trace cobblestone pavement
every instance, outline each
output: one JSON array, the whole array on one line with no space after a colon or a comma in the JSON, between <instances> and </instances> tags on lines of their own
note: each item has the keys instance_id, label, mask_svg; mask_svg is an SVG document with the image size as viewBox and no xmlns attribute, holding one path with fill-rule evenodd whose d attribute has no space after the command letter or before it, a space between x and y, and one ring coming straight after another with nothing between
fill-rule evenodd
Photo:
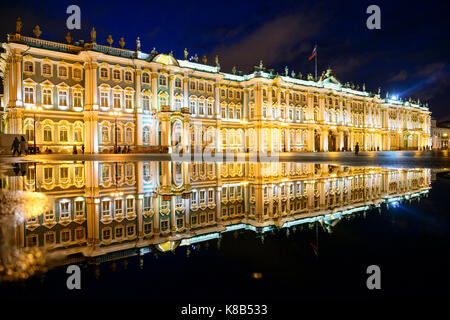
<instances>
[{"instance_id":1,"label":"cobblestone pavement","mask_svg":"<svg viewBox=\"0 0 450 320\"><path fill-rule=\"evenodd\" d=\"M262 161L287 161L304 162L325 163L354 166L373 166L399 168L450 168L450 151L386 151L384 152L360 152L358 156L351 152L325 152L303 153L280 153L278 157L274 156ZM66 154L41 154L22 157L0 156L0 162L7 163L42 161L153 161L158 161L173 160L170 154L80 154L76 155ZM199 153L191 158L191 161L202 161L202 157ZM212 161L223 161L223 158L216 158ZM242 158L248 159L248 155L241 154Z\"/></svg>"}]
</instances>

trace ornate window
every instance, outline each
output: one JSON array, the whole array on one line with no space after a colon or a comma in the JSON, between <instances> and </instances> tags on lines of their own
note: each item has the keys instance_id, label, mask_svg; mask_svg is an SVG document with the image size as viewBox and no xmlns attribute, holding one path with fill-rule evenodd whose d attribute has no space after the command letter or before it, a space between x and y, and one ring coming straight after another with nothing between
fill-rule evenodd
<instances>
[{"instance_id":1,"label":"ornate window","mask_svg":"<svg viewBox=\"0 0 450 320\"><path fill-rule=\"evenodd\" d=\"M212 116L214 112L213 111L213 101L209 100L207 102L207 114L208 116Z\"/></svg>"},{"instance_id":2,"label":"ornate window","mask_svg":"<svg viewBox=\"0 0 450 320\"><path fill-rule=\"evenodd\" d=\"M113 71L113 80L120 81L121 77L121 73L120 70L116 70L118 69L114 70Z\"/></svg>"},{"instance_id":3,"label":"ornate window","mask_svg":"<svg viewBox=\"0 0 450 320\"><path fill-rule=\"evenodd\" d=\"M143 129L143 142L146 144L150 144L151 137L150 132L150 131L149 127L145 126Z\"/></svg>"},{"instance_id":4,"label":"ornate window","mask_svg":"<svg viewBox=\"0 0 450 320\"><path fill-rule=\"evenodd\" d=\"M125 129L125 140L127 144L132 144L133 142L133 129L129 127Z\"/></svg>"},{"instance_id":5,"label":"ornate window","mask_svg":"<svg viewBox=\"0 0 450 320\"><path fill-rule=\"evenodd\" d=\"M58 69L58 76L62 78L67 78L68 76L67 67L61 66Z\"/></svg>"},{"instance_id":6,"label":"ornate window","mask_svg":"<svg viewBox=\"0 0 450 320\"><path fill-rule=\"evenodd\" d=\"M150 109L151 103L150 96L146 94L144 94L142 98L143 108L144 111L150 111L151 107Z\"/></svg>"},{"instance_id":7,"label":"ornate window","mask_svg":"<svg viewBox=\"0 0 450 320\"><path fill-rule=\"evenodd\" d=\"M165 95L160 95L159 99L160 105L160 107L165 106L167 106L167 99Z\"/></svg>"},{"instance_id":8,"label":"ornate window","mask_svg":"<svg viewBox=\"0 0 450 320\"><path fill-rule=\"evenodd\" d=\"M201 116L205 115L205 101L203 100L199 100L198 105L198 109L199 115L203 115Z\"/></svg>"},{"instance_id":9,"label":"ornate window","mask_svg":"<svg viewBox=\"0 0 450 320\"><path fill-rule=\"evenodd\" d=\"M82 76L82 70L79 68L74 68L73 71L73 78L79 80L81 80Z\"/></svg>"},{"instance_id":10,"label":"ornate window","mask_svg":"<svg viewBox=\"0 0 450 320\"><path fill-rule=\"evenodd\" d=\"M115 92L113 95L113 104L114 108L121 108L121 94L119 92Z\"/></svg>"},{"instance_id":11,"label":"ornate window","mask_svg":"<svg viewBox=\"0 0 450 320\"><path fill-rule=\"evenodd\" d=\"M82 92L78 91L74 91L76 92L73 92L73 106L76 107L82 107Z\"/></svg>"},{"instance_id":12,"label":"ornate window","mask_svg":"<svg viewBox=\"0 0 450 320\"><path fill-rule=\"evenodd\" d=\"M109 128L106 126L102 126L101 130L101 134L102 142L105 143L109 142L110 138L109 132Z\"/></svg>"},{"instance_id":13,"label":"ornate window","mask_svg":"<svg viewBox=\"0 0 450 320\"><path fill-rule=\"evenodd\" d=\"M42 74L45 76L51 76L52 72L52 69L50 64L43 64L42 70Z\"/></svg>"},{"instance_id":14,"label":"ornate window","mask_svg":"<svg viewBox=\"0 0 450 320\"><path fill-rule=\"evenodd\" d=\"M125 81L131 82L132 80L132 75L131 71L126 71L125 74Z\"/></svg>"},{"instance_id":15,"label":"ornate window","mask_svg":"<svg viewBox=\"0 0 450 320\"><path fill-rule=\"evenodd\" d=\"M160 75L159 78L159 85L162 86L167 86L167 80L166 76L162 75Z\"/></svg>"},{"instance_id":16,"label":"ornate window","mask_svg":"<svg viewBox=\"0 0 450 320\"><path fill-rule=\"evenodd\" d=\"M182 89L182 81L181 79L177 77L175 80L175 88L180 89Z\"/></svg>"},{"instance_id":17,"label":"ornate window","mask_svg":"<svg viewBox=\"0 0 450 320\"><path fill-rule=\"evenodd\" d=\"M149 84L150 82L150 78L149 73L145 72L144 72L142 76L142 82L146 84Z\"/></svg>"},{"instance_id":18,"label":"ornate window","mask_svg":"<svg viewBox=\"0 0 450 320\"><path fill-rule=\"evenodd\" d=\"M101 91L100 94L100 106L104 107L108 107L109 105L109 93L106 91Z\"/></svg>"},{"instance_id":19,"label":"ornate window","mask_svg":"<svg viewBox=\"0 0 450 320\"><path fill-rule=\"evenodd\" d=\"M30 61L26 61L24 64L24 72L27 73L33 73L34 71L34 66L33 62Z\"/></svg>"},{"instance_id":20,"label":"ornate window","mask_svg":"<svg viewBox=\"0 0 450 320\"><path fill-rule=\"evenodd\" d=\"M104 67L100 69L100 77L104 79L107 79L108 77L108 69Z\"/></svg>"},{"instance_id":21,"label":"ornate window","mask_svg":"<svg viewBox=\"0 0 450 320\"><path fill-rule=\"evenodd\" d=\"M52 128L48 125L44 127L43 131L44 141L47 142L51 142L52 140Z\"/></svg>"},{"instance_id":22,"label":"ornate window","mask_svg":"<svg viewBox=\"0 0 450 320\"><path fill-rule=\"evenodd\" d=\"M62 142L68 142L68 131L67 127L61 127L59 131L59 141Z\"/></svg>"},{"instance_id":23,"label":"ornate window","mask_svg":"<svg viewBox=\"0 0 450 320\"><path fill-rule=\"evenodd\" d=\"M125 108L127 109L131 109L133 108L132 101L132 94L128 93L126 93L125 96Z\"/></svg>"},{"instance_id":24,"label":"ornate window","mask_svg":"<svg viewBox=\"0 0 450 320\"><path fill-rule=\"evenodd\" d=\"M42 99L43 105L52 105L52 89L48 88L44 88L42 92Z\"/></svg>"},{"instance_id":25,"label":"ornate window","mask_svg":"<svg viewBox=\"0 0 450 320\"><path fill-rule=\"evenodd\" d=\"M82 128L80 127L75 127L74 130L74 139L73 137L74 142L82 142L83 140L82 132Z\"/></svg>"},{"instance_id":26,"label":"ornate window","mask_svg":"<svg viewBox=\"0 0 450 320\"><path fill-rule=\"evenodd\" d=\"M60 90L58 93L58 98L59 106L64 106L64 107L68 106L68 91L66 90Z\"/></svg>"},{"instance_id":27,"label":"ornate window","mask_svg":"<svg viewBox=\"0 0 450 320\"><path fill-rule=\"evenodd\" d=\"M25 87L24 90L25 98L24 96L25 103L34 103L34 88L32 87Z\"/></svg>"}]
</instances>

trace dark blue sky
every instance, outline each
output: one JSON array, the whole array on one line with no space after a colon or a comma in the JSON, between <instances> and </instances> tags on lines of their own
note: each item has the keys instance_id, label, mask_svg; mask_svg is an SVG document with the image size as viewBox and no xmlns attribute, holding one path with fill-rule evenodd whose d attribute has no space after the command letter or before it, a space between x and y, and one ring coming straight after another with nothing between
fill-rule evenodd
<instances>
[{"instance_id":1,"label":"dark blue sky","mask_svg":"<svg viewBox=\"0 0 450 320\"><path fill-rule=\"evenodd\" d=\"M248 73L262 59L265 65L283 73L285 66L304 75L314 71L314 63L306 61L315 43L318 43L318 58L319 74L330 65L341 82L366 83L367 90L376 91L380 85L384 96L386 91L404 98L413 97L429 102L433 116L441 120L450 119L449 103L450 97L449 41L450 25L450 1L423 1L267 1L141 1L26 1L16 0L2 4L0 15L0 34L2 41L6 41L6 34L14 32L16 16L21 16L24 25L23 34L32 35L32 30L37 23L43 32L40 38L64 42L66 32L66 8L72 4L80 5L82 17L82 29L72 33L74 38L89 41L89 32L93 25L97 31L97 42L105 45L107 36L111 34L114 40L113 46L118 46L119 37L124 37L127 48L134 49L136 37L141 37L142 51L149 52L155 46L159 53L173 50L175 57L182 58L185 46L191 54L207 55L210 64L217 53L223 70L229 72L233 66ZM381 30L367 30L366 25L366 7L376 3L381 9Z\"/></svg>"}]
</instances>

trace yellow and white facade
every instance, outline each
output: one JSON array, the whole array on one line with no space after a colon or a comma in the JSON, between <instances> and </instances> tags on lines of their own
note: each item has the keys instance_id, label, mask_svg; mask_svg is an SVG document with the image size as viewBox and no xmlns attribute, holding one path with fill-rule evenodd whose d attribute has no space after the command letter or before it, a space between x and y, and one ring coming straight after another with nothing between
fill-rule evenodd
<instances>
[{"instance_id":1,"label":"yellow and white facade","mask_svg":"<svg viewBox=\"0 0 450 320\"><path fill-rule=\"evenodd\" d=\"M428 107L412 101L404 101L387 98L339 82L329 68L318 81L290 76L274 74L261 64L250 75L222 73L218 61L215 66L174 58L171 54L143 53L138 45L135 51L96 44L95 36L90 43L63 44L25 36L17 33L8 35L8 42L2 44L3 50L1 68L4 83L5 123L6 133L26 134L30 144L36 143L42 151L47 148L55 152L71 152L73 147L84 145L87 153L110 152L115 145L126 146L141 152L180 149L198 152L209 146L217 151L237 151L300 152L353 150L357 142L362 150L422 150L430 148L430 112Z\"/></svg>"}]
</instances>

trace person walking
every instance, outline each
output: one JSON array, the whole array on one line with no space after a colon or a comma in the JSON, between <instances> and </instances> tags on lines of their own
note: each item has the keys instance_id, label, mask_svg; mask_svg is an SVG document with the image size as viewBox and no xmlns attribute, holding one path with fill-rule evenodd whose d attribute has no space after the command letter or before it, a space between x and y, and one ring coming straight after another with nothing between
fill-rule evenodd
<instances>
[{"instance_id":1,"label":"person walking","mask_svg":"<svg viewBox=\"0 0 450 320\"><path fill-rule=\"evenodd\" d=\"M76 145L73 145L73 154L77 154L77 149Z\"/></svg>"},{"instance_id":2,"label":"person walking","mask_svg":"<svg viewBox=\"0 0 450 320\"><path fill-rule=\"evenodd\" d=\"M12 145L11 150L13 150L13 152L12 156L16 156L15 155L17 151L18 156L22 155L21 154L19 149L20 145L19 139L16 137L15 137L13 142Z\"/></svg>"},{"instance_id":3,"label":"person walking","mask_svg":"<svg viewBox=\"0 0 450 320\"><path fill-rule=\"evenodd\" d=\"M358 155L359 151L359 145L357 141L355 148L355 155Z\"/></svg>"},{"instance_id":4,"label":"person walking","mask_svg":"<svg viewBox=\"0 0 450 320\"><path fill-rule=\"evenodd\" d=\"M81 147L82 154L84 154L85 150L85 148L84 143Z\"/></svg>"},{"instance_id":5,"label":"person walking","mask_svg":"<svg viewBox=\"0 0 450 320\"><path fill-rule=\"evenodd\" d=\"M24 137L25 136L21 136L20 143L20 155L22 152L26 155L28 155L28 144Z\"/></svg>"}]
</instances>

